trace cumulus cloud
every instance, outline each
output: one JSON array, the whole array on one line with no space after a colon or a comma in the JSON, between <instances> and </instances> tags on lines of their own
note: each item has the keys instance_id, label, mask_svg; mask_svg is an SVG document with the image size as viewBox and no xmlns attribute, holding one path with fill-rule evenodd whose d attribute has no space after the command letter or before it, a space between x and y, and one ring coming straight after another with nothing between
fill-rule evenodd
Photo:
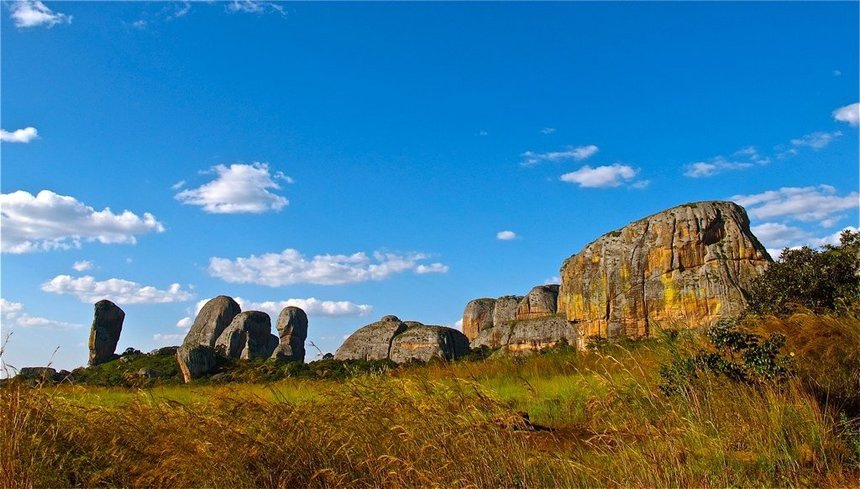
<instances>
[{"instance_id":1,"label":"cumulus cloud","mask_svg":"<svg viewBox=\"0 0 860 489\"><path fill-rule=\"evenodd\" d=\"M860 103L854 103L835 109L832 114L835 120L847 123L853 126L857 126L860 121Z\"/></svg>"},{"instance_id":2,"label":"cumulus cloud","mask_svg":"<svg viewBox=\"0 0 860 489\"><path fill-rule=\"evenodd\" d=\"M419 274L440 273L446 273L449 271L449 267L441 263L436 262L429 265L420 264L415 268L415 272Z\"/></svg>"},{"instance_id":3,"label":"cumulus cloud","mask_svg":"<svg viewBox=\"0 0 860 489\"><path fill-rule=\"evenodd\" d=\"M616 187L631 180L637 175L638 171L630 166L617 163L616 164L605 166L591 167L587 165L573 172L564 174L559 178L565 182L578 184L580 187L589 188L595 188Z\"/></svg>"},{"instance_id":4,"label":"cumulus cloud","mask_svg":"<svg viewBox=\"0 0 860 489\"><path fill-rule=\"evenodd\" d=\"M767 248L778 248L787 246L809 237L808 233L800 228L782 223L767 222L750 227L753 233Z\"/></svg>"},{"instance_id":5,"label":"cumulus cloud","mask_svg":"<svg viewBox=\"0 0 860 489\"><path fill-rule=\"evenodd\" d=\"M512 240L516 239L518 237L516 233L512 231L508 230L505 230L497 232L496 236L497 240L504 240L502 241Z\"/></svg>"},{"instance_id":6,"label":"cumulus cloud","mask_svg":"<svg viewBox=\"0 0 860 489\"><path fill-rule=\"evenodd\" d=\"M308 316L327 317L365 316L371 313L373 309L372 305L354 303L349 301L320 300L314 297L306 298L292 298L284 300L251 301L239 297L233 298L240 306L243 311L256 310L268 313L274 322L285 307L300 307ZM189 317L184 317L177 323L177 327L188 328L193 324L193 319ZM204 299L197 302L195 309L195 315L199 313L202 308L210 299Z\"/></svg>"},{"instance_id":7,"label":"cumulus cloud","mask_svg":"<svg viewBox=\"0 0 860 489\"><path fill-rule=\"evenodd\" d=\"M7 143L28 143L37 138L38 136L38 130L34 127L27 127L10 132L2 129L0 129L0 141Z\"/></svg>"},{"instance_id":8,"label":"cumulus cloud","mask_svg":"<svg viewBox=\"0 0 860 489\"><path fill-rule=\"evenodd\" d=\"M857 208L860 204L860 196L856 191L840 196L835 188L829 185L819 185L803 187L785 187L756 194L733 196L729 199L747 208L751 217L759 219L771 219L779 217L808 222L813 221L824 221L843 211Z\"/></svg>"},{"instance_id":9,"label":"cumulus cloud","mask_svg":"<svg viewBox=\"0 0 860 489\"><path fill-rule=\"evenodd\" d=\"M302 283L322 285L337 285L384 280L396 274L416 269L428 256L420 253L402 254L375 252L370 256L363 252L346 255L317 255L309 259L296 249L286 249L279 253L268 253L258 256L240 257L233 260L219 257L210 258L208 270L211 275L231 283L250 283L274 287Z\"/></svg>"},{"instance_id":10,"label":"cumulus cloud","mask_svg":"<svg viewBox=\"0 0 860 489\"><path fill-rule=\"evenodd\" d=\"M144 286L136 282L114 278L102 281L98 281L92 276L73 277L69 275L59 275L41 285L41 289L45 292L60 294L69 294L75 296L83 303L92 303L102 299L108 299L114 302L124 304L163 303L183 302L194 298L192 293L182 289L180 284L176 283L171 284L167 289L161 289L151 286Z\"/></svg>"},{"instance_id":11,"label":"cumulus cloud","mask_svg":"<svg viewBox=\"0 0 860 489\"><path fill-rule=\"evenodd\" d=\"M33 327L37 328L60 329L71 329L83 327L81 324L70 323L48 319L42 317L32 316L24 312L24 305L21 303L8 301L0 297L0 322L3 326L8 328L21 327L28 328Z\"/></svg>"},{"instance_id":12,"label":"cumulus cloud","mask_svg":"<svg viewBox=\"0 0 860 489\"><path fill-rule=\"evenodd\" d=\"M93 262L85 260L80 261L76 261L72 266L73 269L79 272L87 271L93 268Z\"/></svg>"},{"instance_id":13,"label":"cumulus cloud","mask_svg":"<svg viewBox=\"0 0 860 489\"><path fill-rule=\"evenodd\" d=\"M72 17L68 15L53 11L40 1L34 0L18 0L11 3L10 9L12 18L16 27L21 28L28 28L40 26L51 27L58 24L71 23Z\"/></svg>"},{"instance_id":14,"label":"cumulus cloud","mask_svg":"<svg viewBox=\"0 0 860 489\"><path fill-rule=\"evenodd\" d=\"M573 160L580 161L589 158L598 152L599 148L595 145L587 145L585 146L574 147L563 151L539 153L531 151L526 151L520 155L524 158L520 165L528 167L534 166L542 162L557 162Z\"/></svg>"},{"instance_id":15,"label":"cumulus cloud","mask_svg":"<svg viewBox=\"0 0 860 489\"><path fill-rule=\"evenodd\" d=\"M115 215L109 208L98 211L72 197L60 195L48 190L43 190L35 196L25 191L18 191L8 194L0 194L0 210L3 231L2 252L21 253L78 247L84 242L96 241L106 244L122 243L135 244L137 235L153 232L164 232L164 227L151 213L145 213L141 217L127 210Z\"/></svg>"},{"instance_id":16,"label":"cumulus cloud","mask_svg":"<svg viewBox=\"0 0 860 489\"><path fill-rule=\"evenodd\" d=\"M229 166L217 165L210 170L216 175L215 179L197 188L184 190L176 194L175 198L183 204L201 206L205 212L219 214L248 213L261 213L269 211L278 211L289 204L288 199L271 191L282 189L277 180L292 182L289 177L280 172L271 173L267 163L258 163L246 164L236 163Z\"/></svg>"},{"instance_id":17,"label":"cumulus cloud","mask_svg":"<svg viewBox=\"0 0 860 489\"><path fill-rule=\"evenodd\" d=\"M176 323L176 327L182 329L189 329L193 324L193 318L187 316L182 318ZM202 304L200 307L202 308Z\"/></svg>"}]
</instances>

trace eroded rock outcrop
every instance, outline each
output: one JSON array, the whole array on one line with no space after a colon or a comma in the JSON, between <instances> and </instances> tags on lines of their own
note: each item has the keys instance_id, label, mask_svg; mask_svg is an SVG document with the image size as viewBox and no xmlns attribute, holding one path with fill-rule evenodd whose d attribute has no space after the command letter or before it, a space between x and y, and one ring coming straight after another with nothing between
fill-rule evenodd
<instances>
[{"instance_id":1,"label":"eroded rock outcrop","mask_svg":"<svg viewBox=\"0 0 860 489\"><path fill-rule=\"evenodd\" d=\"M367 325L359 329L347 338L342 345L336 352L334 358L338 360L384 360L390 357L391 346L395 337L407 329L406 325L395 316L385 316L379 321Z\"/></svg>"},{"instance_id":2,"label":"eroded rock outcrop","mask_svg":"<svg viewBox=\"0 0 860 489\"><path fill-rule=\"evenodd\" d=\"M125 316L125 312L110 300L101 300L94 305L94 317L89 338L89 365L94 366L117 358L115 351L120 337Z\"/></svg>"},{"instance_id":3,"label":"eroded rock outcrop","mask_svg":"<svg viewBox=\"0 0 860 489\"><path fill-rule=\"evenodd\" d=\"M213 372L217 366L217 355L214 348L208 345L192 344L191 345L180 347L176 352L178 363L184 379L184 383L190 383L192 380Z\"/></svg>"},{"instance_id":4,"label":"eroded rock outcrop","mask_svg":"<svg viewBox=\"0 0 860 489\"><path fill-rule=\"evenodd\" d=\"M524 299L523 296L503 296L496 299L492 317L493 317L493 326L505 324L516 319L520 302Z\"/></svg>"},{"instance_id":5,"label":"eroded rock outcrop","mask_svg":"<svg viewBox=\"0 0 860 489\"><path fill-rule=\"evenodd\" d=\"M434 358L438 358L446 360L454 360L468 354L470 350L469 342L465 335L458 330L448 327L423 324L409 321L414 324L393 339L389 358L396 363L403 363L411 360L415 360L427 362Z\"/></svg>"},{"instance_id":6,"label":"eroded rock outcrop","mask_svg":"<svg viewBox=\"0 0 860 489\"><path fill-rule=\"evenodd\" d=\"M538 319L553 316L557 313L557 304L559 289L560 285L541 285L533 288L518 304L516 315L516 320Z\"/></svg>"},{"instance_id":7,"label":"eroded rock outcrop","mask_svg":"<svg viewBox=\"0 0 860 489\"><path fill-rule=\"evenodd\" d=\"M183 373L185 383L190 382L195 378L211 373L216 366L216 354L214 348L217 340L241 309L238 303L229 296L218 296L208 301L197 315L191 328L176 353L178 363Z\"/></svg>"},{"instance_id":8,"label":"eroded rock outcrop","mask_svg":"<svg viewBox=\"0 0 860 489\"><path fill-rule=\"evenodd\" d=\"M581 335L642 337L649 334L654 323L667 327L698 327L713 324L719 317L739 313L746 305L746 290L752 280L763 272L771 261L765 249L751 231L745 209L731 202L698 202L675 207L634 222L618 230L605 234L565 261L561 270L562 284L559 293L558 308L569 320L578 322Z\"/></svg>"},{"instance_id":9,"label":"eroded rock outcrop","mask_svg":"<svg viewBox=\"0 0 860 489\"><path fill-rule=\"evenodd\" d=\"M279 342L271 357L282 360L303 362L305 358L305 348L304 344L307 337L308 327L308 318L304 310L300 308L292 306L288 306L280 312L276 326L278 331Z\"/></svg>"},{"instance_id":10,"label":"eroded rock outcrop","mask_svg":"<svg viewBox=\"0 0 860 489\"><path fill-rule=\"evenodd\" d=\"M470 340L476 337L481 330L493 327L493 316L496 300L489 298L479 298L471 301L467 304L463 314L462 325L462 331Z\"/></svg>"},{"instance_id":11,"label":"eroded rock outcrop","mask_svg":"<svg viewBox=\"0 0 860 489\"><path fill-rule=\"evenodd\" d=\"M236 315L231 322L223 331L215 343L215 351L219 354L232 359L250 360L260 358L269 358L278 345L278 338L271 333L271 319L267 313L259 311L245 311Z\"/></svg>"}]
</instances>

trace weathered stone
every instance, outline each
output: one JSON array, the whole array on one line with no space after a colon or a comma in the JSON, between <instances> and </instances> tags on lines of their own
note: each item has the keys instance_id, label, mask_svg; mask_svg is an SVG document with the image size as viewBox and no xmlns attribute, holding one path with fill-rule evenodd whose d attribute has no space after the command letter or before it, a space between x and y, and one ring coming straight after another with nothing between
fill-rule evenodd
<instances>
[{"instance_id":1,"label":"weathered stone","mask_svg":"<svg viewBox=\"0 0 860 489\"><path fill-rule=\"evenodd\" d=\"M270 357L278 344L278 338L271 334L271 320L269 315L260 311L245 311L236 315L231 322L223 331L215 343L216 352L229 358L246 360Z\"/></svg>"},{"instance_id":2,"label":"weathered stone","mask_svg":"<svg viewBox=\"0 0 860 489\"><path fill-rule=\"evenodd\" d=\"M404 324L408 327L406 328L411 328L425 326L424 324L418 321L404 321Z\"/></svg>"},{"instance_id":3,"label":"weathered stone","mask_svg":"<svg viewBox=\"0 0 860 489\"><path fill-rule=\"evenodd\" d=\"M452 328L440 326L427 326L419 324L409 328L395 337L392 343L389 357L393 362L402 363L412 360L428 361L434 358L440 358L446 360L454 360L468 354L470 350L468 339L459 331Z\"/></svg>"},{"instance_id":4,"label":"weathered stone","mask_svg":"<svg viewBox=\"0 0 860 489\"><path fill-rule=\"evenodd\" d=\"M493 316L496 300L489 298L483 298L470 301L466 306L463 314L462 325L462 331L470 340L475 338L483 329L493 328Z\"/></svg>"},{"instance_id":5,"label":"weathered stone","mask_svg":"<svg viewBox=\"0 0 860 489\"><path fill-rule=\"evenodd\" d=\"M124 311L109 300L101 300L94 305L94 317L89 338L89 365L94 366L116 358L115 351L120 336L125 315Z\"/></svg>"},{"instance_id":6,"label":"weathered stone","mask_svg":"<svg viewBox=\"0 0 860 489\"><path fill-rule=\"evenodd\" d=\"M192 380L213 372L217 367L217 359L215 349L207 345L195 345L187 347L183 346L177 350L177 361L182 372L185 383L191 382Z\"/></svg>"},{"instance_id":7,"label":"weathered stone","mask_svg":"<svg viewBox=\"0 0 860 489\"><path fill-rule=\"evenodd\" d=\"M308 319L306 314L301 308L290 306L285 308L280 312L277 323L277 328L279 336L279 342L272 354L273 358L289 361L294 361L303 362L305 358L306 353L304 344L307 337L308 325Z\"/></svg>"},{"instance_id":8,"label":"weathered stone","mask_svg":"<svg viewBox=\"0 0 860 489\"><path fill-rule=\"evenodd\" d=\"M473 349L487 347L492 349L501 348L514 352L529 350L539 350L551 347L563 342L573 345L578 344L579 333L576 325L560 317L554 316L536 319L519 320L500 325L490 329L482 331L470 344Z\"/></svg>"},{"instance_id":9,"label":"weathered stone","mask_svg":"<svg viewBox=\"0 0 860 489\"><path fill-rule=\"evenodd\" d=\"M580 322L581 336L616 336L641 337L649 334L654 323L669 327L695 328L712 324L720 317L739 313L746 306L746 291L752 281L766 269L771 260L766 250L750 230L748 217L744 209L733 202L700 202L680 206L649 216L602 236L565 261L561 270L562 283L558 300L559 312L563 312L568 320Z\"/></svg>"},{"instance_id":10,"label":"weathered stone","mask_svg":"<svg viewBox=\"0 0 860 489\"><path fill-rule=\"evenodd\" d=\"M369 324L359 329L347 338L335 354L334 358L340 360L381 360L389 358L392 342L396 336L406 330L407 326L395 316L385 316L380 321Z\"/></svg>"},{"instance_id":11,"label":"weathered stone","mask_svg":"<svg viewBox=\"0 0 860 489\"><path fill-rule=\"evenodd\" d=\"M17 376L22 379L45 381L53 381L57 374L56 369L49 367L23 367L18 372Z\"/></svg>"},{"instance_id":12,"label":"weathered stone","mask_svg":"<svg viewBox=\"0 0 860 489\"><path fill-rule=\"evenodd\" d=\"M493 320L493 327L505 324L515 320L519 304L523 298L522 296L504 296L496 299L492 316Z\"/></svg>"},{"instance_id":13,"label":"weathered stone","mask_svg":"<svg viewBox=\"0 0 860 489\"><path fill-rule=\"evenodd\" d=\"M528 295L519 302L516 314L516 319L520 320L535 319L552 316L557 313L557 305L559 285L542 285L532 288Z\"/></svg>"},{"instance_id":14,"label":"weathered stone","mask_svg":"<svg viewBox=\"0 0 860 489\"><path fill-rule=\"evenodd\" d=\"M174 355L179 348L178 346L166 346L168 347L163 347L153 350L148 354L151 356Z\"/></svg>"},{"instance_id":15,"label":"weathered stone","mask_svg":"<svg viewBox=\"0 0 860 489\"><path fill-rule=\"evenodd\" d=\"M213 347L225 328L229 325L236 315L240 313L241 309L238 303L230 297L226 296L218 296L208 301L199 312L196 317L193 324L183 342L183 346L205 345Z\"/></svg>"}]
</instances>

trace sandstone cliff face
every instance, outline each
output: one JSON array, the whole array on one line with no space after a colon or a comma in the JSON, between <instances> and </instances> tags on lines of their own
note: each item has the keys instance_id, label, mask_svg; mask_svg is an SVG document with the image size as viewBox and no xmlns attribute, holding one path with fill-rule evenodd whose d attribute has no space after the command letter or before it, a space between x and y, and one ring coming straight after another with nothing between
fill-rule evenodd
<instances>
[{"instance_id":1,"label":"sandstone cliff face","mask_svg":"<svg viewBox=\"0 0 860 489\"><path fill-rule=\"evenodd\" d=\"M470 301L465 308L462 323L462 332L471 340L478 336L479 332L484 329L493 327L493 317L496 301L495 299L487 298L482 298Z\"/></svg>"},{"instance_id":2,"label":"sandstone cliff face","mask_svg":"<svg viewBox=\"0 0 860 489\"><path fill-rule=\"evenodd\" d=\"M516 314L516 319L521 320L542 318L555 315L557 311L557 302L559 289L559 285L541 285L533 288L526 297L519 302Z\"/></svg>"},{"instance_id":3,"label":"sandstone cliff face","mask_svg":"<svg viewBox=\"0 0 860 489\"><path fill-rule=\"evenodd\" d=\"M485 347L493 349L501 348L511 352L536 351L554 346L564 341L568 344L575 345L579 343L579 333L575 324L561 317L550 316L543 318L513 321L484 330L470 343L471 348L478 348Z\"/></svg>"},{"instance_id":4,"label":"sandstone cliff face","mask_svg":"<svg viewBox=\"0 0 860 489\"><path fill-rule=\"evenodd\" d=\"M443 326L425 325L410 321L411 325L408 329L395 337L392 343L390 354L390 359L397 363L403 363L412 360L417 360L427 362L434 358L439 358L447 360L454 360L469 353L469 340L458 330Z\"/></svg>"},{"instance_id":5,"label":"sandstone cliff face","mask_svg":"<svg viewBox=\"0 0 860 489\"><path fill-rule=\"evenodd\" d=\"M719 317L739 313L746 305L746 290L752 280L763 272L772 260L749 228L749 220L743 208L731 202L700 202L676 207L634 222L616 231L605 234L565 261L561 270L562 282L558 298L558 311L565 314L568 320L578 322L581 336L618 336L639 337L648 335L656 322L664 327L697 327L713 324Z\"/></svg>"}]
</instances>

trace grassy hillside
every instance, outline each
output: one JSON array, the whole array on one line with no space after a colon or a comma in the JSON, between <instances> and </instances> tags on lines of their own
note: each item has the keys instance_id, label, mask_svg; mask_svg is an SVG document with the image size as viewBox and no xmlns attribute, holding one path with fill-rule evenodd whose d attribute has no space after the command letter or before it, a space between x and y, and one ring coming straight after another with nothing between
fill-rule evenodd
<instances>
[{"instance_id":1,"label":"grassy hillside","mask_svg":"<svg viewBox=\"0 0 860 489\"><path fill-rule=\"evenodd\" d=\"M273 382L157 386L138 389L63 385L35 389L11 382L0 389L0 486L288 487L321 486L448 487L633 486L855 486L860 478L860 319L799 314L786 319L768 318L749 320L746 327L764 334L779 332L788 338L781 352L791 359L791 375L784 381L737 382L708 369L686 377L684 387L668 398L659 387L667 382L659 367L715 349L697 333L665 334L652 340L607 345L586 353L564 348L528 357L511 357L402 368L387 368L330 379L300 375Z\"/></svg>"}]
</instances>

